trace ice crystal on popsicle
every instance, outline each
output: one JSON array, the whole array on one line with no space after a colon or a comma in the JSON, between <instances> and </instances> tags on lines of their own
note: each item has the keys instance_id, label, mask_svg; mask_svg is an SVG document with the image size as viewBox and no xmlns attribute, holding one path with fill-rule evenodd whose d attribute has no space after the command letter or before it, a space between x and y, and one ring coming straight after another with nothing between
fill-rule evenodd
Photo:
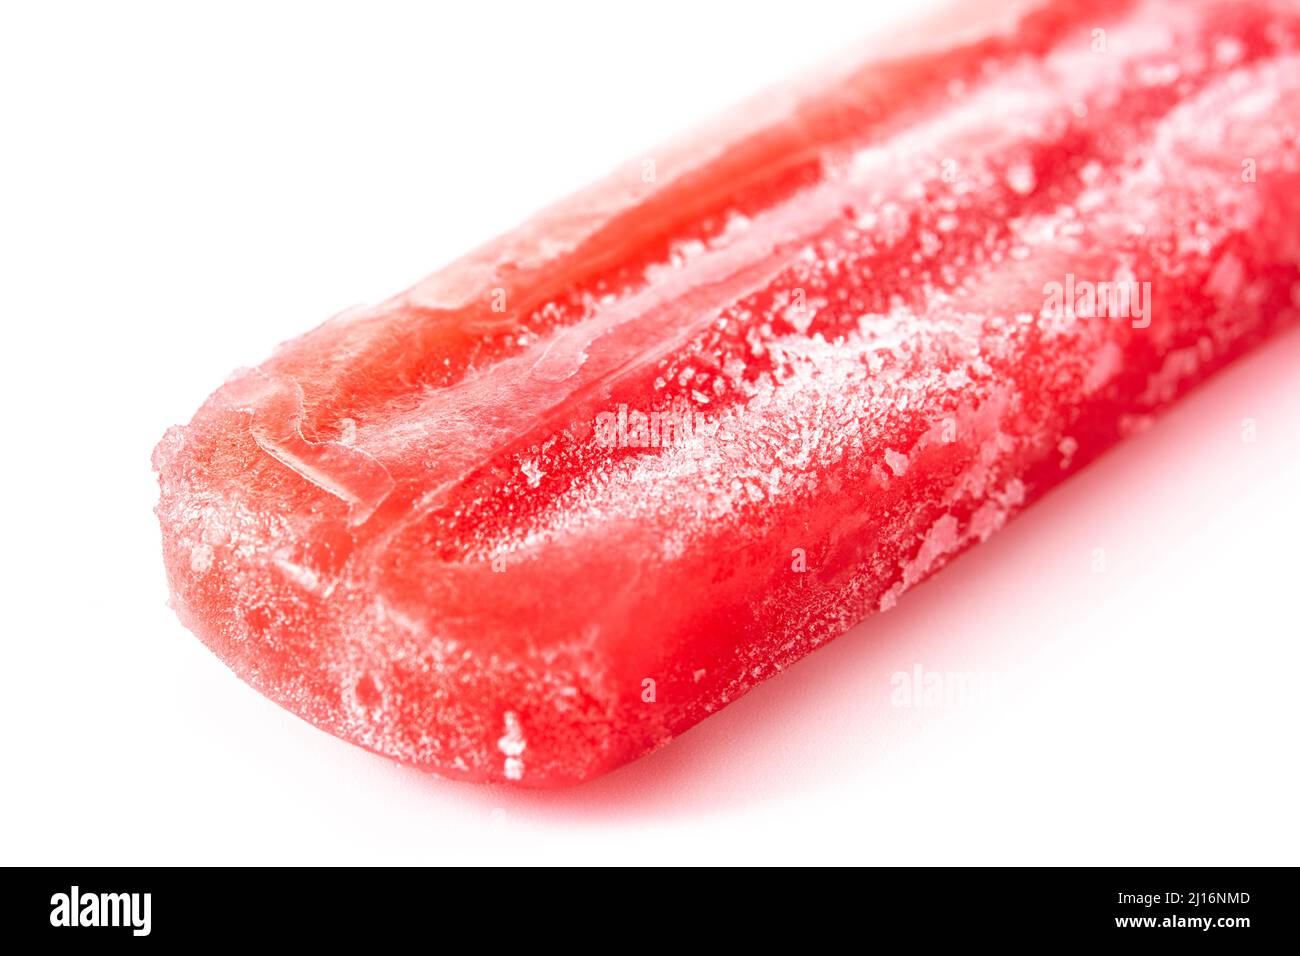
<instances>
[{"instance_id":1,"label":"ice crystal on popsicle","mask_svg":"<svg viewBox=\"0 0 1300 956\"><path fill-rule=\"evenodd\" d=\"M1296 316L1300 301L1300 16L1289 4L1261 2L1045 2L902 37L879 52L759 99L703 136L655 155L654 177L630 166L380 305L337 317L234 376L156 450L165 559L179 617L245 680L288 709L336 735L401 761L467 778L545 787L584 780L656 748L907 591L1212 372Z\"/></svg>"}]
</instances>

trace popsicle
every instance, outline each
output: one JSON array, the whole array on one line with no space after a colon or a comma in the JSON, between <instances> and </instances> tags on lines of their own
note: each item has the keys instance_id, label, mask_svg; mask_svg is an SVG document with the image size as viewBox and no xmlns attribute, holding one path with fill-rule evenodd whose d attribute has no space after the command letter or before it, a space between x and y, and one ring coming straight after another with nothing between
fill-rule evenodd
<instances>
[{"instance_id":1,"label":"popsicle","mask_svg":"<svg viewBox=\"0 0 1300 956\"><path fill-rule=\"evenodd\" d=\"M1210 374L1300 315L1300 13L1285 2L1045 2L963 6L940 28L919 29L748 103L704 132L641 158L380 305L345 312L232 377L156 448L163 550L176 613L239 677L323 730L388 757L450 776L542 788L582 782L654 750L910 590Z\"/></svg>"}]
</instances>

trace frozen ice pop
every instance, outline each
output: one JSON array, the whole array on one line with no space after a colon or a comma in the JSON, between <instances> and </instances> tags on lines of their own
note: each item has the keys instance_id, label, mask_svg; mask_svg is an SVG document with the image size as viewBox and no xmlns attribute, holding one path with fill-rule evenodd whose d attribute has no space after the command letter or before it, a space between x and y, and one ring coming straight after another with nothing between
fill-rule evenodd
<instances>
[{"instance_id":1,"label":"frozen ice pop","mask_svg":"<svg viewBox=\"0 0 1300 956\"><path fill-rule=\"evenodd\" d=\"M1288 2L1048 2L971 15L763 96L683 144L651 153L380 305L340 315L230 378L185 426L169 430L156 451L165 563L178 616L244 680L294 713L335 735L397 760L465 779L544 787L581 782L653 750L902 595L1213 372L1297 316L1300 303L1300 13Z\"/></svg>"}]
</instances>

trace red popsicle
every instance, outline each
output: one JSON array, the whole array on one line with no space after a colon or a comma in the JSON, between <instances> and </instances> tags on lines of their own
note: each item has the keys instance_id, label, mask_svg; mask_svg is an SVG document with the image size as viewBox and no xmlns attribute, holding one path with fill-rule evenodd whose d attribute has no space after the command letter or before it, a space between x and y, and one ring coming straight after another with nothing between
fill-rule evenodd
<instances>
[{"instance_id":1,"label":"red popsicle","mask_svg":"<svg viewBox=\"0 0 1300 956\"><path fill-rule=\"evenodd\" d=\"M587 779L656 748L902 594L1222 365L1296 317L1300 302L1300 14L1283 2L1043 2L938 36L918 33L857 64L765 96L690 143L650 155L377 307L339 316L234 376L156 450L164 550L177 613L239 676L296 714L341 737L403 762L470 779L553 787Z\"/></svg>"}]
</instances>

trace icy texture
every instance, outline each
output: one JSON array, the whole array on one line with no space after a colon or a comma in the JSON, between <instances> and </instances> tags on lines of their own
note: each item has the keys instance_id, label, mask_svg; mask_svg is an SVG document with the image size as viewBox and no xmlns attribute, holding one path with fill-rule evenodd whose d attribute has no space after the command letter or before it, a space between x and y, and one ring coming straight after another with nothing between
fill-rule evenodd
<instances>
[{"instance_id":1,"label":"icy texture","mask_svg":"<svg viewBox=\"0 0 1300 956\"><path fill-rule=\"evenodd\" d=\"M1281 3L1076 4L1046 3L1017 22L792 88L721 124L712 138L660 152L651 183L640 165L572 198L379 307L347 314L284 346L257 370L236 373L184 428L171 429L157 450L164 548L178 614L235 671L276 702L333 733L393 758L471 779L548 786L583 780L655 748L902 594L1209 374L1297 314L1300 297L1300 21ZM1068 280L1150 282L1150 310L1142 317L1088 316L1047 308L1045 285Z\"/></svg>"}]
</instances>

